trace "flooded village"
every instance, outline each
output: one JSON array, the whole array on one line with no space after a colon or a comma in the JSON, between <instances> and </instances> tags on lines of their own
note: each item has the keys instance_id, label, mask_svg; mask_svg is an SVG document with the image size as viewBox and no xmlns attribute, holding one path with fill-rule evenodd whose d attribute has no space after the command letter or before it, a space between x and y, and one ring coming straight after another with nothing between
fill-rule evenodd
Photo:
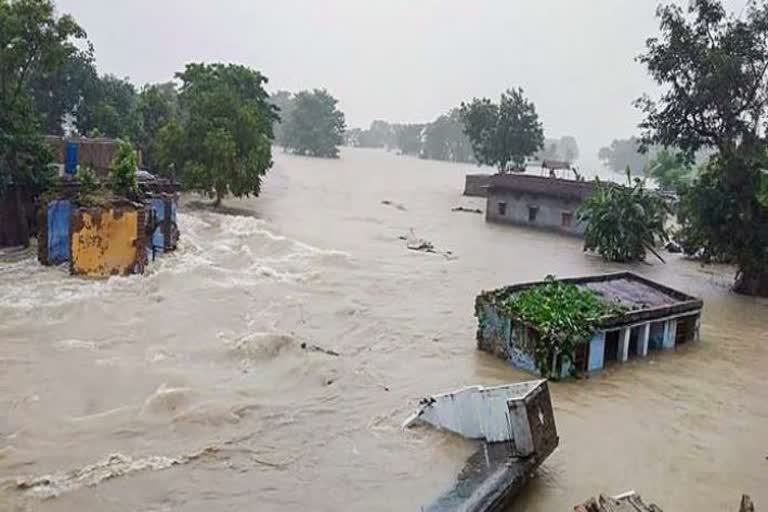
<instances>
[{"instance_id":1,"label":"flooded village","mask_svg":"<svg viewBox=\"0 0 768 512\"><path fill-rule=\"evenodd\" d=\"M51 106L38 98L56 96L45 75L29 80L1 71L31 91L27 104L0 95L2 129L15 138L0 138L0 490L0 511L363 510L630 512L692 510L755 511L768 504L768 403L765 399L768 329L764 271L768 179L749 148L730 153L726 143L704 164L685 161L692 140L651 140L670 132L666 124L649 134L650 157L633 141L632 159L648 158L637 172L616 141L595 166L576 149L574 137L551 138L546 103L515 89L481 100L467 92L460 106L425 124L372 123L370 129L353 128L336 98L323 88L288 94L249 66L194 62L192 54L170 84L148 85L125 95L135 106L127 115L111 97L134 86L113 76L100 76L56 123L24 124ZM10 20L75 11L84 24L92 15L44 0L0 0L0 27L19 30ZM730 33L714 2L695 2L680 14L693 27L707 19L720 38ZM666 62L653 53L669 50L648 42L649 74ZM508 108L517 139L510 145L504 115L488 120ZM762 12L757 4L741 13L746 23ZM78 41L84 36L65 23L57 28ZM62 42L74 61L88 56ZM0 57L17 57L0 44ZM646 118L663 124L657 109Z\"/></svg>"}]
</instances>

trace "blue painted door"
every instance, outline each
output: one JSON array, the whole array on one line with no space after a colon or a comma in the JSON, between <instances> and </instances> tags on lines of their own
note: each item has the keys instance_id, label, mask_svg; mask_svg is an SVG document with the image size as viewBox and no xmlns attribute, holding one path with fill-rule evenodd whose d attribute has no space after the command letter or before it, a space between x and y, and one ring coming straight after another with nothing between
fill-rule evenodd
<instances>
[{"instance_id":1,"label":"blue painted door","mask_svg":"<svg viewBox=\"0 0 768 512\"><path fill-rule=\"evenodd\" d=\"M163 198L153 198L151 201L151 206L156 222L154 230L152 234L152 245L156 251L163 251L165 247L164 225L165 215L165 204Z\"/></svg>"},{"instance_id":2,"label":"blue painted door","mask_svg":"<svg viewBox=\"0 0 768 512\"><path fill-rule=\"evenodd\" d=\"M77 169L78 165L78 147L77 143L69 142L66 145L65 170L66 174L74 175Z\"/></svg>"},{"instance_id":3,"label":"blue painted door","mask_svg":"<svg viewBox=\"0 0 768 512\"><path fill-rule=\"evenodd\" d=\"M72 210L71 201L61 200L49 202L47 215L48 243L48 258L50 264L57 264L69 261L70 257L70 221Z\"/></svg>"}]
</instances>

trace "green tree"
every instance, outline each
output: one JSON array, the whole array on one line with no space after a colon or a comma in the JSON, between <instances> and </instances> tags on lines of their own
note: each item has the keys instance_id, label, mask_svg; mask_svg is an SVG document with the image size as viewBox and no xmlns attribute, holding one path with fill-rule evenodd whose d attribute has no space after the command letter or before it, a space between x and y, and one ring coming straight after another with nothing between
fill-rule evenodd
<instances>
[{"instance_id":1,"label":"green tree","mask_svg":"<svg viewBox=\"0 0 768 512\"><path fill-rule=\"evenodd\" d=\"M579 221L586 225L584 251L596 251L607 260L617 262L632 262L645 260L647 250L651 252L661 259L655 250L657 243L668 241L665 224L669 208L659 195L645 189L645 181L636 177L632 183L630 169L626 168L628 186L602 182L596 179L596 192L584 201L577 214Z\"/></svg>"},{"instance_id":2,"label":"green tree","mask_svg":"<svg viewBox=\"0 0 768 512\"><path fill-rule=\"evenodd\" d=\"M716 192L718 215L701 217L694 221L703 223L698 230L712 247L725 247L738 266L734 289L739 293L768 296L768 210L760 198L767 148L765 133L768 110L768 2L764 0L749 3L741 17L729 15L718 0L693 0L685 10L676 4L658 8L661 36L648 40L646 53L639 58L655 81L663 87L663 93L657 102L643 96L637 103L646 115L642 125L645 143L678 147L690 162L700 148L715 148L718 153L711 162L704 186L709 192ZM713 225L722 220L723 225Z\"/></svg>"},{"instance_id":3,"label":"green tree","mask_svg":"<svg viewBox=\"0 0 768 512\"><path fill-rule=\"evenodd\" d=\"M116 196L130 198L134 198L138 192L138 184L137 175L138 159L136 151L134 147L129 141L121 139L112 161L110 171L110 179L112 191Z\"/></svg>"},{"instance_id":4,"label":"green tree","mask_svg":"<svg viewBox=\"0 0 768 512\"><path fill-rule=\"evenodd\" d=\"M289 150L297 154L328 158L339 158L339 146L343 144L345 127L345 116L337 107L338 101L325 90L316 89L312 91L303 91L296 94L292 102L291 110L284 122L284 146Z\"/></svg>"},{"instance_id":5,"label":"green tree","mask_svg":"<svg viewBox=\"0 0 768 512\"><path fill-rule=\"evenodd\" d=\"M105 75L87 85L82 102L76 113L76 125L80 133L87 134L97 131L103 136L114 138L125 138L135 142L140 141L141 121L138 108L138 95L135 88L127 78L122 79L112 75Z\"/></svg>"},{"instance_id":6,"label":"green tree","mask_svg":"<svg viewBox=\"0 0 768 512\"><path fill-rule=\"evenodd\" d=\"M76 116L78 111L82 106L84 98L98 81L98 75L94 67L92 46L88 44L86 49L67 52L62 56L62 65L51 69L38 68L30 80L29 91L33 98L35 110L44 117L40 127L46 134L59 135L63 134L63 124L68 116Z\"/></svg>"},{"instance_id":7,"label":"green tree","mask_svg":"<svg viewBox=\"0 0 768 512\"><path fill-rule=\"evenodd\" d=\"M455 109L446 114L439 117L432 123L427 125L424 135L424 143L422 154L423 158L460 162L469 162L474 160L471 143L464 131L464 127L459 110Z\"/></svg>"},{"instance_id":8,"label":"green tree","mask_svg":"<svg viewBox=\"0 0 768 512\"><path fill-rule=\"evenodd\" d=\"M646 170L646 174L657 182L660 189L671 192L676 192L686 185L690 184L694 177L695 171L691 163L687 161L681 153L667 148L662 148L647 165Z\"/></svg>"},{"instance_id":9,"label":"green tree","mask_svg":"<svg viewBox=\"0 0 768 512\"><path fill-rule=\"evenodd\" d=\"M184 71L175 75L182 83L180 90L181 123L178 127L166 126L158 140L161 161L167 163L183 162L177 169L185 186L215 198L215 206L219 205L224 197L230 194L239 197L259 194L262 177L272 165L271 144L273 137L273 124L278 120L277 109L270 102L264 87L268 80L261 73L241 65L209 64L189 64Z\"/></svg>"},{"instance_id":10,"label":"green tree","mask_svg":"<svg viewBox=\"0 0 768 512\"><path fill-rule=\"evenodd\" d=\"M422 135L426 126L422 124L403 124L394 126L396 137L396 145L402 155L420 155L422 147Z\"/></svg>"},{"instance_id":11,"label":"green tree","mask_svg":"<svg viewBox=\"0 0 768 512\"><path fill-rule=\"evenodd\" d=\"M136 142L143 154L143 164L154 171L158 165L158 154L159 148L156 142L161 129L179 117L179 109L178 92L173 82L159 84L153 84L144 86L138 96L137 103L137 111L140 125Z\"/></svg>"},{"instance_id":12,"label":"green tree","mask_svg":"<svg viewBox=\"0 0 768 512\"><path fill-rule=\"evenodd\" d=\"M470 104L462 103L460 110L466 133L471 141L475 156L479 163L495 167L502 173L507 171L510 165L516 170L524 169L526 158L534 154L543 147L544 139L542 124L539 120L534 104L525 98L522 89L511 89L501 95L500 103L496 104L487 99L474 99Z\"/></svg>"},{"instance_id":13,"label":"green tree","mask_svg":"<svg viewBox=\"0 0 768 512\"><path fill-rule=\"evenodd\" d=\"M627 139L617 139L613 140L610 146L601 148L599 151L598 156L606 167L618 173L623 173L629 167L633 175L643 175L644 172L652 156L653 151L645 153L641 152L642 141L634 136Z\"/></svg>"},{"instance_id":14,"label":"green tree","mask_svg":"<svg viewBox=\"0 0 768 512\"><path fill-rule=\"evenodd\" d=\"M287 91L282 90L276 92L270 96L270 103L278 108L278 114L280 117L280 121L276 123L274 128L275 136L275 143L281 146L285 146L285 120L290 118L294 103L293 101L294 97L292 93Z\"/></svg>"},{"instance_id":15,"label":"green tree","mask_svg":"<svg viewBox=\"0 0 768 512\"><path fill-rule=\"evenodd\" d=\"M155 172L164 177L175 180L177 172L181 172L183 169L185 156L185 136L183 127L178 119L172 119L162 127L158 131L152 142L154 167Z\"/></svg>"},{"instance_id":16,"label":"green tree","mask_svg":"<svg viewBox=\"0 0 768 512\"><path fill-rule=\"evenodd\" d=\"M53 2L49 0L0 0L0 194L4 194L9 185L15 185L16 203L20 221L19 230L27 246L29 232L22 195L22 187L34 195L41 192L51 176L47 166L51 157L39 134L41 117L34 107L34 99L30 91L33 77L56 72L70 56L77 52L76 39L85 39L85 33L70 15L56 16Z\"/></svg>"}]
</instances>

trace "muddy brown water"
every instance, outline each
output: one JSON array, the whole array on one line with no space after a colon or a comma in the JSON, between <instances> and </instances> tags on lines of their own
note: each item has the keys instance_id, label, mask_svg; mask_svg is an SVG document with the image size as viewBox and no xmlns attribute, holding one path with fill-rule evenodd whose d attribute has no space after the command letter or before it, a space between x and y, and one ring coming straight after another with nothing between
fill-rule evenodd
<instances>
[{"instance_id":1,"label":"muddy brown water","mask_svg":"<svg viewBox=\"0 0 768 512\"><path fill-rule=\"evenodd\" d=\"M482 215L451 211L452 206L484 207L482 200L461 198L463 175L474 167L424 161L375 151L356 150L333 162L275 154L276 163L258 199L227 202L235 215L221 215L188 204L180 214L181 250L155 264L146 276L95 281L70 278L62 268L42 269L31 256L6 258L0 272L0 510L73 511L417 510L450 484L473 449L472 443L423 428L401 433L400 424L422 396L474 384L491 385L527 379L527 375L475 350L473 300L479 291L551 274L570 276L626 269L583 254L578 240L520 228L485 224ZM532 512L566 510L591 495L636 490L668 510L734 510L742 492L750 493L759 507L768 505L768 301L738 297L729 292L731 269L709 268L669 255L669 261L629 268L706 300L700 344L607 370L587 380L551 385L561 444L512 508ZM411 229L449 255L409 252L400 238ZM337 351L340 357L300 349L303 342Z\"/></svg>"}]
</instances>

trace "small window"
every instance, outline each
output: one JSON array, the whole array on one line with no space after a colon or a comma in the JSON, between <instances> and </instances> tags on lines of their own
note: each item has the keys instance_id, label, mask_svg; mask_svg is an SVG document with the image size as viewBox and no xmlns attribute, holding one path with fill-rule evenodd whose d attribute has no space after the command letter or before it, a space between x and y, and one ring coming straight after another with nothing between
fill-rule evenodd
<instances>
[{"instance_id":1,"label":"small window","mask_svg":"<svg viewBox=\"0 0 768 512\"><path fill-rule=\"evenodd\" d=\"M529 222L535 222L538 214L539 208L538 206L528 206L528 218Z\"/></svg>"},{"instance_id":2,"label":"small window","mask_svg":"<svg viewBox=\"0 0 768 512\"><path fill-rule=\"evenodd\" d=\"M502 216L506 216L507 210L507 203L505 202L499 202L497 205L498 211L498 215Z\"/></svg>"},{"instance_id":3,"label":"small window","mask_svg":"<svg viewBox=\"0 0 768 512\"><path fill-rule=\"evenodd\" d=\"M561 215L561 227L568 228L572 227L573 221L573 213L571 212L563 212Z\"/></svg>"}]
</instances>

